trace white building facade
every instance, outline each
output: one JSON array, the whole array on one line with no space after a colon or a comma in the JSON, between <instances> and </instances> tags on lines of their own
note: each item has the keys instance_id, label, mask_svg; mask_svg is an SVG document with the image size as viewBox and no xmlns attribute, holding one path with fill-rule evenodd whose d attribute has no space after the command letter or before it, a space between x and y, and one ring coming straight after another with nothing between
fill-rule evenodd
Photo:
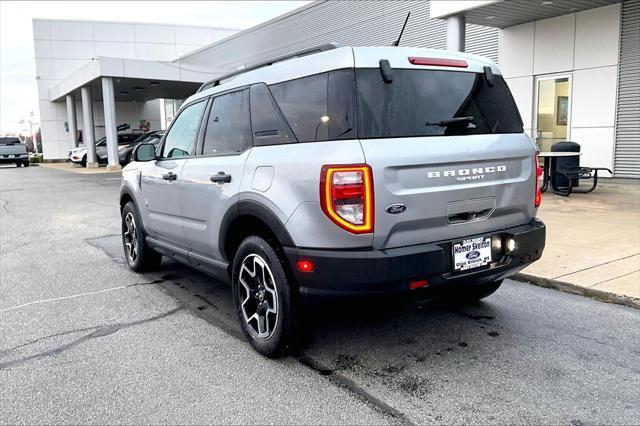
<instances>
[{"instance_id":1,"label":"white building facade","mask_svg":"<svg viewBox=\"0 0 640 426\"><path fill-rule=\"evenodd\" d=\"M563 140L572 140L580 143L583 154L581 161L587 165L614 169L616 112L620 38L621 3L506 28L501 31L499 63L518 105L526 127L532 138L538 142L541 150L548 151L553 143Z\"/></svg>"},{"instance_id":2,"label":"white building facade","mask_svg":"<svg viewBox=\"0 0 640 426\"><path fill-rule=\"evenodd\" d=\"M213 28L172 25L86 21L33 19L33 29L40 116L44 158L50 160L66 158L71 147L69 130L74 124L69 122L65 100L51 102L50 90L84 66L94 58L102 57L149 61L171 61L186 53L215 42L235 33L237 29ZM128 125L130 130L139 130L142 121L147 122L151 130L160 130L163 126L163 103L160 99L136 101L136 89L132 88L131 93L118 95L116 103L116 125ZM92 100L95 134L95 140L105 137L104 105L95 92ZM80 96L74 96L77 129L82 136L84 119ZM132 100L126 100L127 95L131 95ZM148 89L143 87L140 91Z\"/></svg>"},{"instance_id":3,"label":"white building facade","mask_svg":"<svg viewBox=\"0 0 640 426\"><path fill-rule=\"evenodd\" d=\"M167 38L164 47L149 47L149 43L162 39L151 30L139 40L146 48L127 47L123 68L140 68L139 72L114 69L110 59L99 57L100 64L86 76L79 71L54 85L41 83L41 110L55 110L56 130L48 130L43 122L43 145L49 144L48 133L57 141L58 148L45 149L45 157L60 156L69 147L69 139L60 126L67 112L62 101L67 94L79 94L79 87L115 77L117 124L134 117L163 122L159 115L151 116L150 97L138 96L138 107L127 105L118 91L127 91L127 81L147 82L151 78L162 78L162 85L178 84L187 91L195 91L196 84L236 69L328 42L336 42L343 45L390 45L397 37L407 14L412 13L400 45L465 51L486 56L498 62L518 104L526 130L542 150L548 150L556 141L571 140L582 145L582 165L611 168L617 177L640 178L640 0L617 0L543 1L531 0L437 1L341 1L319 0L262 24L237 33L222 34L210 29L222 39L211 39L201 47L186 42L188 38ZM120 48L108 51L94 40L92 55L113 56ZM181 99L179 90L157 90L158 97ZM96 104L96 125L100 125L100 105ZM114 31L92 31L104 38ZM180 69L179 73L167 72L166 66ZM127 63L146 58L151 62ZM36 56L45 49L46 45L36 49ZM131 37L137 37L135 25ZM54 35L50 26L49 37Z\"/></svg>"}]
</instances>

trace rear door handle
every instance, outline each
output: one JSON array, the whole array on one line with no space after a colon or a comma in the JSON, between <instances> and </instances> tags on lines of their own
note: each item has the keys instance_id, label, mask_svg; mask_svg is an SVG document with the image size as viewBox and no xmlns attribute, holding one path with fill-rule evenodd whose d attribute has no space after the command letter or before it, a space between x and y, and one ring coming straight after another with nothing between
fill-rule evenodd
<instances>
[{"instance_id":1,"label":"rear door handle","mask_svg":"<svg viewBox=\"0 0 640 426\"><path fill-rule=\"evenodd\" d=\"M177 174L175 174L172 172L168 172L167 174L163 174L162 177L165 180L171 181L175 181L177 178Z\"/></svg>"},{"instance_id":2,"label":"rear door handle","mask_svg":"<svg viewBox=\"0 0 640 426\"><path fill-rule=\"evenodd\" d=\"M216 174L217 175L212 175L210 178L211 181L215 183L230 183L231 181L231 175L225 173L225 172L221 171Z\"/></svg>"}]
</instances>

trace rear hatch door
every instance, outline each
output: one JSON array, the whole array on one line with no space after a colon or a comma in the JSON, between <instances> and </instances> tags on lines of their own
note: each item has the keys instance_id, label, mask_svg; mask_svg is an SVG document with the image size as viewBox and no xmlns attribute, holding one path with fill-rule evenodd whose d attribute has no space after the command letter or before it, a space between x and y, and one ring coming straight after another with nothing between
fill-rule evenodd
<instances>
[{"instance_id":1,"label":"rear hatch door","mask_svg":"<svg viewBox=\"0 0 640 426\"><path fill-rule=\"evenodd\" d=\"M356 68L356 77L359 123L358 133L366 160L373 170L375 201L375 223L374 248L388 248L481 235L530 222L535 215L534 203L536 174L534 165L535 147L530 138L524 134L519 113L506 84L495 68L469 62L467 68L455 60L455 67L439 66L418 67L411 64L411 57L404 56L403 68L398 67L397 53L391 62L391 82L380 68Z\"/></svg>"},{"instance_id":2,"label":"rear hatch door","mask_svg":"<svg viewBox=\"0 0 640 426\"><path fill-rule=\"evenodd\" d=\"M530 140L524 135L492 135L488 136L446 137L424 140L420 138L404 138L373 140L362 140L362 144L367 163L372 165L375 196L375 224L374 247L379 248L388 248L481 235L530 222L535 215L533 203L535 187L533 159L534 151Z\"/></svg>"}]
</instances>

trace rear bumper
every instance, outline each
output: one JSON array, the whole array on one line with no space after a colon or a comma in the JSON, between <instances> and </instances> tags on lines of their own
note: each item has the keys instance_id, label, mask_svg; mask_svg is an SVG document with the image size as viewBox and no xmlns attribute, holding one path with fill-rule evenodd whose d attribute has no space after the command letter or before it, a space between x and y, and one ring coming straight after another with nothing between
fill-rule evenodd
<instances>
[{"instance_id":1,"label":"rear bumper","mask_svg":"<svg viewBox=\"0 0 640 426\"><path fill-rule=\"evenodd\" d=\"M514 274L541 257L545 243L545 225L536 219L529 224L485 234L492 237L492 264L469 271L452 273L452 243L475 236L470 236L452 240L384 250L320 250L285 247L286 256L303 295L345 295L399 293L410 291L410 281L427 280L429 289L455 284L480 283L502 279ZM300 272L297 268L297 260L308 260L313 262L314 272ZM513 252L506 253L505 241L514 238L516 244Z\"/></svg>"},{"instance_id":2,"label":"rear bumper","mask_svg":"<svg viewBox=\"0 0 640 426\"><path fill-rule=\"evenodd\" d=\"M12 154L9 155L11 156L0 156L0 164L9 164L9 163L13 164L23 162L27 162L30 160L29 159L28 155L21 155L17 157L16 157Z\"/></svg>"}]
</instances>

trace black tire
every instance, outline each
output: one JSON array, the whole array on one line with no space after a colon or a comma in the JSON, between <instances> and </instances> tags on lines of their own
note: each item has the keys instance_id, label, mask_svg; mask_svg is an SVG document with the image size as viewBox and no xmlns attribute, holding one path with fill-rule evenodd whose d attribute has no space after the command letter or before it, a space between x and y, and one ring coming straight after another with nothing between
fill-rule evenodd
<instances>
[{"instance_id":1,"label":"black tire","mask_svg":"<svg viewBox=\"0 0 640 426\"><path fill-rule=\"evenodd\" d=\"M141 220L134 202L128 202L122 210L121 221L123 247L126 261L131 269L137 272L144 272L153 270L158 268L162 259L162 255L158 253L148 246L146 242Z\"/></svg>"},{"instance_id":2,"label":"black tire","mask_svg":"<svg viewBox=\"0 0 640 426\"><path fill-rule=\"evenodd\" d=\"M275 358L285 355L292 350L295 339L295 326L296 312L291 282L288 278L283 266L283 262L272 245L260 237L250 236L241 243L234 258L232 280L233 295L239 321L244 334L254 349L261 354L270 358ZM267 265L266 269L262 267L261 263ZM264 316L263 322L259 319ZM275 308L275 312L269 312Z\"/></svg>"},{"instance_id":3,"label":"black tire","mask_svg":"<svg viewBox=\"0 0 640 426\"><path fill-rule=\"evenodd\" d=\"M24 162L22 163L23 167L29 167L30 163L27 161L28 162Z\"/></svg>"},{"instance_id":4,"label":"black tire","mask_svg":"<svg viewBox=\"0 0 640 426\"><path fill-rule=\"evenodd\" d=\"M487 297L496 292L503 282L503 280L499 280L495 281L492 281L480 284L474 284L457 288L455 290L451 289L447 289L440 294L440 298L452 303L461 304L468 304L476 302Z\"/></svg>"},{"instance_id":5,"label":"black tire","mask_svg":"<svg viewBox=\"0 0 640 426\"><path fill-rule=\"evenodd\" d=\"M17 168L21 167L22 163L21 162L17 162L15 163Z\"/></svg>"},{"instance_id":6,"label":"black tire","mask_svg":"<svg viewBox=\"0 0 640 426\"><path fill-rule=\"evenodd\" d=\"M80 163L82 167L86 167L87 165L87 157L88 156L84 155Z\"/></svg>"}]
</instances>

